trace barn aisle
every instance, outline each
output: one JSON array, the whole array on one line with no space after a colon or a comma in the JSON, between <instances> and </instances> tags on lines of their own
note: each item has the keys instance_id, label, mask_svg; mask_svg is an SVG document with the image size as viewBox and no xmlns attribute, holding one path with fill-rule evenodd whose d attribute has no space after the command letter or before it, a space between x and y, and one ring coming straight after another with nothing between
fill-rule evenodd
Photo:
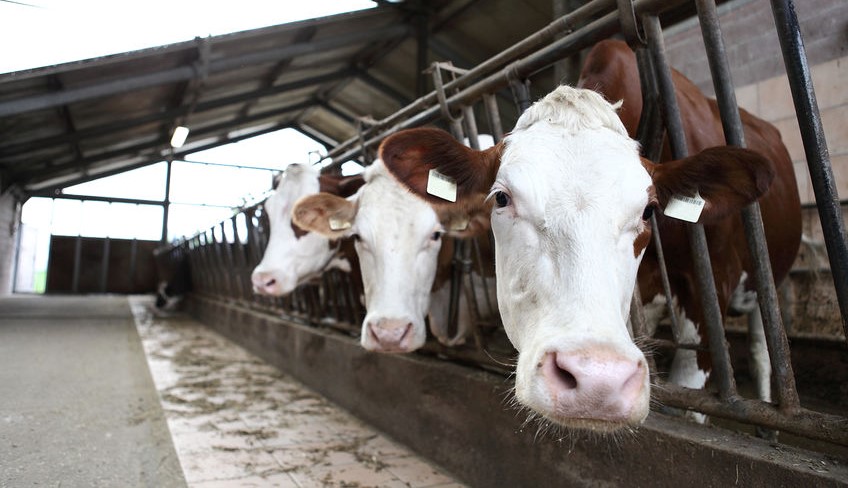
<instances>
[{"instance_id":1,"label":"barn aisle","mask_svg":"<svg viewBox=\"0 0 848 488\"><path fill-rule=\"evenodd\" d=\"M126 298L105 296L71 297L13 296L0 298L0 487L47 486L137 486L180 487L185 483Z\"/></svg>"},{"instance_id":2,"label":"barn aisle","mask_svg":"<svg viewBox=\"0 0 848 488\"><path fill-rule=\"evenodd\" d=\"M184 315L163 317L152 314L152 301L147 297L130 297L130 303L186 480L193 487L273 486L302 488L313 487L462 487L437 468L370 428L317 394L226 339Z\"/></svg>"}]
</instances>

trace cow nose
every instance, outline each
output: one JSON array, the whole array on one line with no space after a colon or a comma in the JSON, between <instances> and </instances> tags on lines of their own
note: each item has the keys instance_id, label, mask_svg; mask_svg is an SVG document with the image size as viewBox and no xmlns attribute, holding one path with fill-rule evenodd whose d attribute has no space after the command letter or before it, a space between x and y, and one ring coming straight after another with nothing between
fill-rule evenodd
<instances>
[{"instance_id":1,"label":"cow nose","mask_svg":"<svg viewBox=\"0 0 848 488\"><path fill-rule=\"evenodd\" d=\"M577 352L568 352L556 351L546 354L541 364L541 372L548 392L553 402L557 415L572 418L601 420L615 422L631 422L641 420L633 417L641 416L639 400L645 384L647 369L643 359L636 360L611 354L609 350L603 349L598 351L584 350Z\"/></svg>"},{"instance_id":2,"label":"cow nose","mask_svg":"<svg viewBox=\"0 0 848 488\"><path fill-rule=\"evenodd\" d=\"M413 326L412 322L407 319L393 319L381 318L374 321L369 321L367 325L369 333L376 344L375 350L383 352L407 352L409 349L409 341L405 340L410 336L410 332Z\"/></svg>"},{"instance_id":3,"label":"cow nose","mask_svg":"<svg viewBox=\"0 0 848 488\"><path fill-rule=\"evenodd\" d=\"M253 286L255 292L263 294L272 294L272 293L277 282L275 278L268 272L254 272L251 277Z\"/></svg>"}]
</instances>

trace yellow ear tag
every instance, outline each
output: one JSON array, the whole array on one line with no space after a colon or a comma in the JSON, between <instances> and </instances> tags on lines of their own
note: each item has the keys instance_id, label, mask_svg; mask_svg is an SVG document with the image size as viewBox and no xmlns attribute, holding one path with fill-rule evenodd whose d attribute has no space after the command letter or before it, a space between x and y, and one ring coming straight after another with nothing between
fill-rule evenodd
<instances>
[{"instance_id":1,"label":"yellow ear tag","mask_svg":"<svg viewBox=\"0 0 848 488\"><path fill-rule=\"evenodd\" d=\"M694 196L690 197L679 195L675 195L671 196L666 206L663 210L664 215L689 222L693 223L697 222L705 205L705 200L696 192Z\"/></svg>"},{"instance_id":2,"label":"yellow ear tag","mask_svg":"<svg viewBox=\"0 0 848 488\"><path fill-rule=\"evenodd\" d=\"M427 187L427 193L451 202L456 202L457 188L455 181L451 178L438 172L432 168L429 172Z\"/></svg>"},{"instance_id":3,"label":"yellow ear tag","mask_svg":"<svg viewBox=\"0 0 848 488\"><path fill-rule=\"evenodd\" d=\"M329 218L329 228L334 231L345 230L351 228L352 226L351 222L346 220L335 218Z\"/></svg>"}]
</instances>

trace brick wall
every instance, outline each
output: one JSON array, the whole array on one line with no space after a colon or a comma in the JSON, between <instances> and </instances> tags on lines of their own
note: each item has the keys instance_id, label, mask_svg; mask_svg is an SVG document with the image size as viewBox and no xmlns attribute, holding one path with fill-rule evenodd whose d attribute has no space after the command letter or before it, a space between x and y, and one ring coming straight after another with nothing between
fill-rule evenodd
<instances>
[{"instance_id":1,"label":"brick wall","mask_svg":"<svg viewBox=\"0 0 848 488\"><path fill-rule=\"evenodd\" d=\"M775 27L771 6L769 0L736 0L723 5L718 10L734 81L740 87L780 75L785 75L781 50ZM848 56L848 3L844 0L806 0L802 2L794 2L810 65L817 65L831 60ZM665 30L665 41L669 58L673 66L682 72L707 93L713 93L701 32L694 19Z\"/></svg>"},{"instance_id":2,"label":"brick wall","mask_svg":"<svg viewBox=\"0 0 848 488\"><path fill-rule=\"evenodd\" d=\"M802 202L807 203L814 201L803 149L769 0L737 0L720 6L719 14L739 105L778 127L795 164ZM806 0L795 4L807 54L840 200L848 200L848 81L848 22L848 0ZM694 19L667 29L665 39L671 64L695 82L705 93L712 94L713 90L700 29Z\"/></svg>"}]
</instances>

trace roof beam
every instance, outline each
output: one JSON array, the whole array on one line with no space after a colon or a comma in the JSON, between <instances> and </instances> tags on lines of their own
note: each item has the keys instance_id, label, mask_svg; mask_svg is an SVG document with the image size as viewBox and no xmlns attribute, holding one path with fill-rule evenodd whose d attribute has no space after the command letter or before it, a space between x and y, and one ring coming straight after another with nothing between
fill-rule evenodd
<instances>
[{"instance_id":1,"label":"roof beam","mask_svg":"<svg viewBox=\"0 0 848 488\"><path fill-rule=\"evenodd\" d=\"M113 95L125 93L163 84L185 81L200 76L194 65L179 67L66 90L54 93L21 98L0 103L0 117L13 115ZM237 56L211 61L209 65L209 73L213 74L242 68L248 65L276 62L298 56L346 47L352 44L403 37L408 33L408 26L401 24L395 24L383 28L349 33L326 39L304 43L299 43Z\"/></svg>"},{"instance_id":2,"label":"roof beam","mask_svg":"<svg viewBox=\"0 0 848 488\"><path fill-rule=\"evenodd\" d=\"M256 114L234 121L229 121L206 127L199 128L193 131L195 137L208 135L236 129L240 125L247 123L255 122L302 110L311 106L314 102L308 101ZM106 161L124 156L131 157L136 157L142 152L158 148L167 143L167 138L159 138L153 141L139 144L95 156L83 161L87 165L102 161ZM14 172L13 176L19 179L27 179L37 175L43 170L39 167ZM73 168L80 165L74 163L54 167L55 172ZM203 150L198 148L188 147L187 149L175 152L174 154L186 154ZM159 151L157 157L161 160L166 158Z\"/></svg>"},{"instance_id":3,"label":"roof beam","mask_svg":"<svg viewBox=\"0 0 848 488\"><path fill-rule=\"evenodd\" d=\"M154 114L130 120L107 124L77 131L72 134L66 134L10 144L0 146L0 157L15 155L27 152L33 148L65 143L75 143L80 140L91 137L97 137L115 133L142 125L171 119L184 115L186 111L186 107L179 107L162 113ZM209 101L197 104L193 112L196 113L241 103L247 100L253 100L266 96L303 88L349 77L355 74L352 69L343 70L298 81Z\"/></svg>"},{"instance_id":4,"label":"roof beam","mask_svg":"<svg viewBox=\"0 0 848 488\"><path fill-rule=\"evenodd\" d=\"M114 175L143 167L166 160L163 156L157 156L147 158L145 161L133 164L125 167L117 168L94 174L86 174L68 179L54 184L53 183L43 186L39 186L39 182L31 182L27 184L27 192L49 193L54 192L59 189ZM288 123L284 124L278 124L272 127L252 133L232 138L227 138L195 148L191 148L174 152L174 159L180 159L185 156L192 153L211 149L284 129L291 127ZM41 180L41 182L60 179L60 176L51 176Z\"/></svg>"}]
</instances>

